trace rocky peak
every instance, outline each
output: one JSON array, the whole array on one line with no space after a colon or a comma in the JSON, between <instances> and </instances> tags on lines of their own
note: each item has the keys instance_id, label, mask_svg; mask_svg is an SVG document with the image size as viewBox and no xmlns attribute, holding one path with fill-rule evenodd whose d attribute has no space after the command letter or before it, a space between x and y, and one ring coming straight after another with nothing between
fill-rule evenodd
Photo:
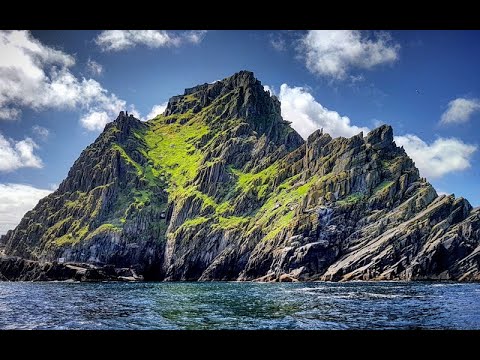
<instances>
[{"instance_id":1,"label":"rocky peak","mask_svg":"<svg viewBox=\"0 0 480 360\"><path fill-rule=\"evenodd\" d=\"M260 157L264 157L274 149L282 146L289 150L299 147L304 141L296 131L290 127L289 122L282 120L281 109L279 100L264 89L262 83L249 71L241 71L233 75L210 84L205 83L185 90L183 95L173 96L169 101L164 116L182 115L202 113L201 117L213 131L228 131L237 129L239 121L248 127L241 127L244 135L248 133L258 138L265 137L260 143L265 146L257 146L255 151ZM236 134L230 134L230 138Z\"/></svg>"},{"instance_id":2,"label":"rocky peak","mask_svg":"<svg viewBox=\"0 0 480 360\"><path fill-rule=\"evenodd\" d=\"M122 141L128 138L128 136L132 134L132 129L138 129L142 127L142 123L139 119L135 118L133 114L128 114L128 112L120 111L120 112L116 119L112 122L106 125L104 132L108 132L109 128L115 128L119 130L119 141Z\"/></svg>"},{"instance_id":3,"label":"rocky peak","mask_svg":"<svg viewBox=\"0 0 480 360\"><path fill-rule=\"evenodd\" d=\"M360 133L350 138L334 138L320 130L314 131L305 142L281 117L279 100L264 90L252 72L240 71L232 76L211 84L204 84L186 89L183 95L172 97L165 113L145 123L122 111L94 142L83 151L56 192L44 199L1 239L5 254L50 261L65 257L66 261L113 264L117 267L133 267L147 279L188 280L280 280L284 277L303 280L400 279L480 279L478 256L480 247L480 210L474 210L466 200L452 196L437 196L433 187L420 177L417 169L404 150L395 146L392 127L384 125L366 134Z\"/></svg>"},{"instance_id":4,"label":"rocky peak","mask_svg":"<svg viewBox=\"0 0 480 360\"><path fill-rule=\"evenodd\" d=\"M230 103L228 115L246 119L254 117L266 116L270 118L281 119L280 112L280 103L276 97L270 95L263 87L260 81L254 77L253 72L247 71L241 71L233 75L222 80L209 84L207 83L190 88L185 89L184 94L172 97L169 101L165 113L166 116L179 113L184 113L190 110L197 112L210 104L217 98L221 98L230 93L232 94L226 99L225 104Z\"/></svg>"},{"instance_id":5,"label":"rocky peak","mask_svg":"<svg viewBox=\"0 0 480 360\"><path fill-rule=\"evenodd\" d=\"M378 150L393 146L393 130L391 126L385 124L369 132L365 139L366 143L371 145L374 149Z\"/></svg>"},{"instance_id":6,"label":"rocky peak","mask_svg":"<svg viewBox=\"0 0 480 360\"><path fill-rule=\"evenodd\" d=\"M135 118L133 114L128 114L128 111L120 111L118 116L117 117L114 122L118 124L123 123L128 123L131 119L139 120Z\"/></svg>"}]
</instances>

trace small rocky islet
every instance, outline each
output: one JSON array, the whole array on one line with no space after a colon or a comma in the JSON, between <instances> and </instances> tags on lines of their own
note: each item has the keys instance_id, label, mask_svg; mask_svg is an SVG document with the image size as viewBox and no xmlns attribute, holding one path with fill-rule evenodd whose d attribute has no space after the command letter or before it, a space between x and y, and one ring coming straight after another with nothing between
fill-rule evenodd
<instances>
[{"instance_id":1,"label":"small rocky islet","mask_svg":"<svg viewBox=\"0 0 480 360\"><path fill-rule=\"evenodd\" d=\"M172 97L164 113L144 123L123 111L78 158L57 190L43 199L25 215L17 227L1 237L0 280L67 280L90 281L114 280L127 281L145 280L172 281L249 280L270 281L430 280L480 281L480 208L473 208L465 198L437 194L402 148L395 145L392 127L384 125L366 134L361 133L350 138L334 138L318 129L305 140L281 117L280 104L249 71L242 71L223 80L186 89L183 95Z\"/></svg>"}]
</instances>

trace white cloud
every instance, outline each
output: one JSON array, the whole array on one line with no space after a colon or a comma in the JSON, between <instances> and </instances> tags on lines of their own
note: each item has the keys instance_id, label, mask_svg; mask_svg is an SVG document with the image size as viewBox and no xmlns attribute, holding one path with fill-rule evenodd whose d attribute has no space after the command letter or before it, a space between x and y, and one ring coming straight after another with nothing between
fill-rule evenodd
<instances>
[{"instance_id":1,"label":"white cloud","mask_svg":"<svg viewBox=\"0 0 480 360\"><path fill-rule=\"evenodd\" d=\"M142 120L144 120L141 116L140 112L138 111L134 105L130 105L128 112L134 116L136 118Z\"/></svg>"},{"instance_id":2,"label":"white cloud","mask_svg":"<svg viewBox=\"0 0 480 360\"><path fill-rule=\"evenodd\" d=\"M269 92L271 97L272 96L275 95L276 97L276 93L273 86L265 85L263 87L265 91Z\"/></svg>"},{"instance_id":3,"label":"white cloud","mask_svg":"<svg viewBox=\"0 0 480 360\"><path fill-rule=\"evenodd\" d=\"M111 121L111 119L105 111L93 111L81 117L80 121L83 127L91 131L102 131L107 123Z\"/></svg>"},{"instance_id":4,"label":"white cloud","mask_svg":"<svg viewBox=\"0 0 480 360\"><path fill-rule=\"evenodd\" d=\"M0 31L0 89L0 118L18 118L20 111L20 107L28 107L38 111L47 109L82 110L87 114L82 117L82 124L87 123L83 119L93 113L105 113L112 121L121 109L125 109L126 102L102 87L100 83L93 79L77 78L69 69L76 63L72 56L44 45L34 38L26 31ZM90 127L86 129L99 129L99 127Z\"/></svg>"},{"instance_id":5,"label":"white cloud","mask_svg":"<svg viewBox=\"0 0 480 360\"><path fill-rule=\"evenodd\" d=\"M360 74L361 75L351 75L350 78L350 85L356 85L354 84L359 83L365 80L365 79L364 75Z\"/></svg>"},{"instance_id":6,"label":"white cloud","mask_svg":"<svg viewBox=\"0 0 480 360\"><path fill-rule=\"evenodd\" d=\"M100 76L103 72L103 66L97 62L89 58L86 65L87 67L87 71L90 75L95 76Z\"/></svg>"},{"instance_id":7,"label":"white cloud","mask_svg":"<svg viewBox=\"0 0 480 360\"><path fill-rule=\"evenodd\" d=\"M40 140L45 141L47 140L50 134L50 131L46 128L38 125L34 125L33 127L32 125L32 131Z\"/></svg>"},{"instance_id":8,"label":"white cloud","mask_svg":"<svg viewBox=\"0 0 480 360\"><path fill-rule=\"evenodd\" d=\"M473 99L457 98L457 99L450 101L448 105L448 109L442 114L441 119L441 124L458 124L468 122L473 114L474 113L480 110L480 99Z\"/></svg>"},{"instance_id":9,"label":"white cloud","mask_svg":"<svg viewBox=\"0 0 480 360\"><path fill-rule=\"evenodd\" d=\"M385 64L392 63L398 59L400 46L392 41L391 36L387 33L378 33L370 38L366 36L364 32L349 30L314 30L308 32L301 40L300 50L305 59L307 68L313 73L339 80L344 79L351 68L369 69L381 64Z\"/></svg>"},{"instance_id":10,"label":"white cloud","mask_svg":"<svg viewBox=\"0 0 480 360\"><path fill-rule=\"evenodd\" d=\"M0 132L0 171L9 172L23 167L42 168L43 166L42 161L33 151L39 147L31 138L27 137L23 140L17 141L5 138Z\"/></svg>"},{"instance_id":11,"label":"white cloud","mask_svg":"<svg viewBox=\"0 0 480 360\"><path fill-rule=\"evenodd\" d=\"M478 148L473 145L467 144L456 138L439 138L429 145L416 135L408 134L403 136L395 136L394 139L398 146L403 146L408 155L413 159L422 176L429 178L438 178L448 173L460 171L468 169L471 165L470 161L473 154Z\"/></svg>"},{"instance_id":12,"label":"white cloud","mask_svg":"<svg viewBox=\"0 0 480 360\"><path fill-rule=\"evenodd\" d=\"M280 88L279 100L281 101L281 109L283 118L288 121L292 122L292 127L305 139L313 132L317 129L322 128L333 137L343 136L350 137L363 131L368 132L369 128L352 125L350 119L346 116L342 116L337 112L328 109L314 99L314 98L304 87L290 87L286 84L282 84Z\"/></svg>"},{"instance_id":13,"label":"white cloud","mask_svg":"<svg viewBox=\"0 0 480 360\"><path fill-rule=\"evenodd\" d=\"M5 234L7 231L16 227L25 213L33 208L37 204L39 200L52 192L51 190L36 188L28 185L16 184L10 184L0 184L0 235Z\"/></svg>"},{"instance_id":14,"label":"white cloud","mask_svg":"<svg viewBox=\"0 0 480 360\"><path fill-rule=\"evenodd\" d=\"M145 120L147 120L151 119L164 112L168 104L168 102L165 102L165 103L158 105L154 105L152 108L152 109L148 115L147 115Z\"/></svg>"},{"instance_id":15,"label":"white cloud","mask_svg":"<svg viewBox=\"0 0 480 360\"><path fill-rule=\"evenodd\" d=\"M386 124L382 121L377 119L372 119L372 123L374 127L375 128L379 127L384 124Z\"/></svg>"},{"instance_id":16,"label":"white cloud","mask_svg":"<svg viewBox=\"0 0 480 360\"><path fill-rule=\"evenodd\" d=\"M279 37L280 38L272 38L270 41L271 46L276 50L282 52L282 51L286 51L286 43L284 39Z\"/></svg>"},{"instance_id":17,"label":"white cloud","mask_svg":"<svg viewBox=\"0 0 480 360\"><path fill-rule=\"evenodd\" d=\"M16 120L20 117L21 113L21 110L13 108L4 107L0 107L0 119L7 120Z\"/></svg>"},{"instance_id":18,"label":"white cloud","mask_svg":"<svg viewBox=\"0 0 480 360\"><path fill-rule=\"evenodd\" d=\"M290 87L286 84L281 84L279 98L281 102L281 109L283 118L291 122L294 129L305 139L314 131L322 127L326 133L334 137L342 136L350 137L363 131L365 136L368 132L369 128L352 125L349 118L326 108L314 99L307 89L300 87ZM403 146L408 155L412 158L423 176L429 178L439 178L449 173L461 171L467 169L471 166L471 158L477 147L454 138L439 138L431 144L426 143L416 135L408 134L403 136L395 136L394 140L398 146ZM375 126L383 125L383 121L373 120ZM270 86L264 86L265 90L271 91Z\"/></svg>"},{"instance_id":19,"label":"white cloud","mask_svg":"<svg viewBox=\"0 0 480 360\"><path fill-rule=\"evenodd\" d=\"M119 51L134 47L138 45L144 45L150 48L154 48L174 46L177 47L185 43L199 44L206 35L206 31L186 31L179 33L175 33L164 30L107 30L101 32L95 39L96 44L104 51Z\"/></svg>"},{"instance_id":20,"label":"white cloud","mask_svg":"<svg viewBox=\"0 0 480 360\"><path fill-rule=\"evenodd\" d=\"M193 31L188 31L184 33L182 35L185 41L195 44L197 44L201 43L206 35L207 31L205 30L191 30Z\"/></svg>"}]
</instances>

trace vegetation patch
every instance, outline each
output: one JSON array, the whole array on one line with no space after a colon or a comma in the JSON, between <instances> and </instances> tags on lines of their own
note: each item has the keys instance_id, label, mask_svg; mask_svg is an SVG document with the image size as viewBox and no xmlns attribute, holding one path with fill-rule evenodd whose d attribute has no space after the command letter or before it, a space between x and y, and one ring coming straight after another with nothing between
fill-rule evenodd
<instances>
[{"instance_id":1,"label":"vegetation patch","mask_svg":"<svg viewBox=\"0 0 480 360\"><path fill-rule=\"evenodd\" d=\"M345 198L336 202L339 205L350 205L355 204L360 201L364 198L364 194L359 192L348 195L346 198Z\"/></svg>"},{"instance_id":2,"label":"vegetation patch","mask_svg":"<svg viewBox=\"0 0 480 360\"><path fill-rule=\"evenodd\" d=\"M270 239L276 236L279 232L290 224L293 218L296 207L300 204L301 200L305 197L312 186L317 180L318 180L318 176L313 176L309 181L299 185L291 187L279 186L271 195L258 212L255 217L255 226L267 230L266 240ZM291 181L289 178L283 183Z\"/></svg>"},{"instance_id":3,"label":"vegetation patch","mask_svg":"<svg viewBox=\"0 0 480 360\"><path fill-rule=\"evenodd\" d=\"M378 186L374 188L374 194L381 192L382 192L387 189L392 185L395 183L392 181L383 181L383 182L378 185Z\"/></svg>"},{"instance_id":4,"label":"vegetation patch","mask_svg":"<svg viewBox=\"0 0 480 360\"><path fill-rule=\"evenodd\" d=\"M68 244L74 244L79 242L84 239L86 235L88 232L88 225L86 225L78 229L74 229L73 231L55 239L54 241L55 245L60 246Z\"/></svg>"},{"instance_id":5,"label":"vegetation patch","mask_svg":"<svg viewBox=\"0 0 480 360\"><path fill-rule=\"evenodd\" d=\"M147 147L146 154L153 164L152 171L152 175L156 177L164 173L170 186L171 195L175 197L184 193L186 184L189 180L193 180L197 173L201 163L202 155L196 148L195 144L202 136L208 133L209 129L201 119L201 113L195 115L189 111L188 113L179 115L175 114L167 117L159 116L152 121L149 128L144 136ZM179 120L181 117L189 121L181 125Z\"/></svg>"},{"instance_id":6,"label":"vegetation patch","mask_svg":"<svg viewBox=\"0 0 480 360\"><path fill-rule=\"evenodd\" d=\"M122 228L113 224L109 223L105 223L96 228L96 229L88 234L85 238L85 240L89 240L98 235L103 233L114 232L120 232Z\"/></svg>"},{"instance_id":7,"label":"vegetation patch","mask_svg":"<svg viewBox=\"0 0 480 360\"><path fill-rule=\"evenodd\" d=\"M249 222L251 218L249 217L232 216L228 217L219 216L218 221L218 223L214 224L214 227L224 229L232 229L241 227L249 223Z\"/></svg>"},{"instance_id":8,"label":"vegetation patch","mask_svg":"<svg viewBox=\"0 0 480 360\"><path fill-rule=\"evenodd\" d=\"M131 159L131 157L126 153L125 149L117 144L113 144L112 147L114 150L119 152L121 156L127 163L131 165L136 169L137 173L137 175L142 176L143 174L143 168L138 163Z\"/></svg>"}]
</instances>

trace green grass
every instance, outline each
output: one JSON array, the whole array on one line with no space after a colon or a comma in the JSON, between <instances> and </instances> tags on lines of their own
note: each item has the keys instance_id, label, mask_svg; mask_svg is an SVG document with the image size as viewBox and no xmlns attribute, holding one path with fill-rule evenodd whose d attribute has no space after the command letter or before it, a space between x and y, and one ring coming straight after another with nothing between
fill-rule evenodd
<instances>
[{"instance_id":1,"label":"green grass","mask_svg":"<svg viewBox=\"0 0 480 360\"><path fill-rule=\"evenodd\" d=\"M231 172L236 175L238 179L236 184L236 188L241 190L245 190L253 186L260 186L268 184L269 181L274 178L278 171L278 163L276 163L257 173L248 172L250 173L244 173L231 167Z\"/></svg>"},{"instance_id":2,"label":"green grass","mask_svg":"<svg viewBox=\"0 0 480 360\"><path fill-rule=\"evenodd\" d=\"M103 224L98 227L93 231L88 234L85 238L86 241L91 239L96 236L102 233L111 232L119 232L121 231L121 227L115 225L110 223L105 223L107 224Z\"/></svg>"},{"instance_id":3,"label":"green grass","mask_svg":"<svg viewBox=\"0 0 480 360\"><path fill-rule=\"evenodd\" d=\"M136 204L137 208L142 207L149 204L151 200L152 195L153 195L152 191L148 190L134 190L135 206Z\"/></svg>"},{"instance_id":4,"label":"green grass","mask_svg":"<svg viewBox=\"0 0 480 360\"><path fill-rule=\"evenodd\" d=\"M382 192L391 186L391 185L395 183L392 181L383 181L383 182L378 185L378 186L374 188L374 194L380 192Z\"/></svg>"},{"instance_id":5,"label":"green grass","mask_svg":"<svg viewBox=\"0 0 480 360\"><path fill-rule=\"evenodd\" d=\"M208 206L212 206L215 210L218 206L214 199L198 190L197 186L192 185L185 188L177 189L176 195L181 197L182 198L186 198L192 196L194 196L201 199L203 203L202 208L203 209L204 209Z\"/></svg>"},{"instance_id":6,"label":"green grass","mask_svg":"<svg viewBox=\"0 0 480 360\"><path fill-rule=\"evenodd\" d=\"M127 163L131 165L136 169L137 173L137 175L142 176L143 174L143 168L136 162L130 158L130 157L122 147L117 144L113 144L112 147L114 150L119 152L121 156Z\"/></svg>"},{"instance_id":7,"label":"green grass","mask_svg":"<svg viewBox=\"0 0 480 360\"><path fill-rule=\"evenodd\" d=\"M55 245L60 246L68 244L75 244L79 242L84 239L88 232L88 225L85 225L85 226L63 235L63 236L59 237L54 240Z\"/></svg>"},{"instance_id":8,"label":"green grass","mask_svg":"<svg viewBox=\"0 0 480 360\"><path fill-rule=\"evenodd\" d=\"M361 193L355 193L348 195L346 198L338 201L337 202L338 205L349 205L354 204L360 201L364 198L364 195Z\"/></svg>"},{"instance_id":9,"label":"green grass","mask_svg":"<svg viewBox=\"0 0 480 360\"><path fill-rule=\"evenodd\" d=\"M214 228L215 227L223 229L232 229L241 227L245 225L249 222L251 218L249 217L232 216L228 217L219 216L218 221L218 223L214 224Z\"/></svg>"},{"instance_id":10,"label":"green grass","mask_svg":"<svg viewBox=\"0 0 480 360\"><path fill-rule=\"evenodd\" d=\"M278 219L275 224L275 225L272 230L267 233L264 238L264 240L268 240L272 239L282 230L290 224L293 219L294 213L294 211L289 211Z\"/></svg>"},{"instance_id":11,"label":"green grass","mask_svg":"<svg viewBox=\"0 0 480 360\"><path fill-rule=\"evenodd\" d=\"M383 169L387 169L391 166L392 162L393 161L382 160L381 163Z\"/></svg>"},{"instance_id":12,"label":"green grass","mask_svg":"<svg viewBox=\"0 0 480 360\"><path fill-rule=\"evenodd\" d=\"M301 185L288 187L280 186L270 196L257 213L254 220L256 227L268 230L266 231L266 240L274 238L282 229L289 225L293 217L295 209L306 195L314 183L318 180L318 176L313 176L309 181ZM291 181L289 178L283 183ZM253 227L249 230L252 231Z\"/></svg>"},{"instance_id":13,"label":"green grass","mask_svg":"<svg viewBox=\"0 0 480 360\"><path fill-rule=\"evenodd\" d=\"M167 175L168 180L171 186L170 190L173 196L180 195L184 192L187 181L192 180L196 175L200 166L202 155L195 147L195 142L203 136L208 133L209 129L199 116L195 116L190 112L182 115L174 115L167 117L159 116L153 120L144 137L147 147L146 154L154 165L155 171L153 175L158 175L159 172L164 171ZM182 125L178 122L179 118L185 118L190 121ZM168 120L174 118L178 119L175 123L167 124Z\"/></svg>"},{"instance_id":14,"label":"green grass","mask_svg":"<svg viewBox=\"0 0 480 360\"><path fill-rule=\"evenodd\" d=\"M224 213L233 211L233 206L232 206L230 201L224 201L216 207L216 214L219 215L224 214Z\"/></svg>"},{"instance_id":15,"label":"green grass","mask_svg":"<svg viewBox=\"0 0 480 360\"><path fill-rule=\"evenodd\" d=\"M183 98L183 102L187 103L199 100L192 94L188 94L190 95L185 95Z\"/></svg>"},{"instance_id":16,"label":"green grass","mask_svg":"<svg viewBox=\"0 0 480 360\"><path fill-rule=\"evenodd\" d=\"M310 181L298 187L294 190L293 190L296 197L301 197L305 196L312 185L313 181Z\"/></svg>"},{"instance_id":17,"label":"green grass","mask_svg":"<svg viewBox=\"0 0 480 360\"><path fill-rule=\"evenodd\" d=\"M205 221L206 223L209 219L205 217L195 217L197 218L186 220L182 225L182 226L187 227L192 227L197 226L204 223Z\"/></svg>"},{"instance_id":18,"label":"green grass","mask_svg":"<svg viewBox=\"0 0 480 360\"><path fill-rule=\"evenodd\" d=\"M65 204L68 208L74 210L82 209L86 217L73 221L69 219L68 233L55 239L56 245L73 244L83 239L89 240L100 234L108 232L118 232L140 213L153 207L163 210L166 205L165 198L161 192L164 188L168 193L168 200L177 203L183 199L194 197L201 200L202 206L198 216L188 219L175 232L207 225L217 229L233 229L242 228L249 232L260 228L266 240L272 239L292 223L296 209L316 182L334 181L343 174L328 174L319 179L317 175L300 184L301 174L289 177L274 188L279 176L289 170L281 160L274 163L259 172L251 171L247 172L229 167L228 171L232 176L232 182L222 184L215 197L203 193L193 181L198 174L202 166L212 166L219 158L212 158L206 163L202 164L204 153L229 139L229 130L246 120L239 119L227 119L222 112L237 104L231 100L232 94L225 94L222 99L218 99L195 115L192 110L182 114L175 114L167 116L159 115L138 129L134 135L139 145L134 151L138 151L146 158L136 163L130 146L114 143L111 149L119 153L130 172L134 173L138 178L118 193L107 219L102 219L105 223L88 233L88 228L82 225L97 218L102 207L102 201L91 192L79 195ZM252 199L254 210L247 214L234 213L235 200L241 198L243 202ZM149 224L149 230L165 234L168 223L162 222ZM198 100L194 94L183 96L181 102L188 103ZM62 224L56 225L56 232ZM187 107L193 107L193 103Z\"/></svg>"},{"instance_id":19,"label":"green grass","mask_svg":"<svg viewBox=\"0 0 480 360\"><path fill-rule=\"evenodd\" d=\"M185 229L196 227L210 220L210 218L204 217L196 217L192 219L189 219L183 222L180 227L177 228L175 232L176 233L178 234L181 231Z\"/></svg>"},{"instance_id":20,"label":"green grass","mask_svg":"<svg viewBox=\"0 0 480 360\"><path fill-rule=\"evenodd\" d=\"M301 176L301 174L297 174L287 179L279 185L277 189L280 190L284 189L288 189L295 185L295 184L299 179Z\"/></svg>"}]
</instances>

